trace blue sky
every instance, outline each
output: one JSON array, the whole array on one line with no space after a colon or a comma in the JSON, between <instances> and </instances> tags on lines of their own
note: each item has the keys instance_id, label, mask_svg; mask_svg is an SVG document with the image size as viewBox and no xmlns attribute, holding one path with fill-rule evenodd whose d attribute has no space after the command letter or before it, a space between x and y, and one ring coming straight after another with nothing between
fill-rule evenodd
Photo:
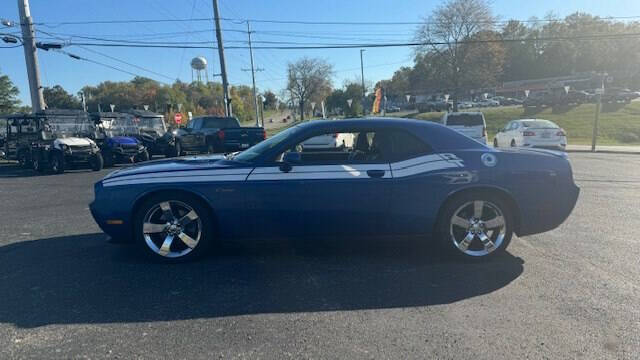
<instances>
[{"instance_id":1,"label":"blue sky","mask_svg":"<svg viewBox=\"0 0 640 360\"><path fill-rule=\"evenodd\" d=\"M408 0L329 0L325 1L297 0L219 0L221 17L280 20L352 22L417 22L429 14L442 1ZM53 23L66 21L198 18L212 17L211 0L86 0L31 0L31 10L34 22ZM146 68L164 76L147 72L71 45L66 51L165 82L178 78L184 81L191 81L190 59L196 56L205 56L209 61L209 75L220 72L216 50L196 49L90 48L132 64ZM377 26L320 25L305 25L252 23L253 41L288 41L304 43L366 42L410 40L417 25ZM215 39L210 22L174 22L170 23L145 23L49 26L39 25L36 29L59 34L78 34L117 39L143 39L147 41L211 41ZM341 49L337 50L256 50L254 54L256 66L265 70L257 74L257 86L262 90L271 89L277 93L284 87L286 64L303 56L322 57L334 65L335 72L334 85L341 86L345 80L360 79L360 58L358 49ZM557 1L545 0L531 1L495 0L491 3L495 14L504 19L527 19L533 16L542 18L549 12L562 16L578 11L604 16L640 16L640 0L573 0ZM94 85L105 80L128 80L133 76L97 65L72 59L59 53L39 51L43 86L61 85L75 94L83 85ZM398 67L411 64L412 52L410 48L367 49L364 55L365 78L372 82L390 77ZM9 75L20 90L23 103L29 104L28 85L22 48L8 49L0 49L0 73ZM241 69L250 67L248 50L230 48L226 53L229 81L233 84L251 84L250 73ZM3 0L0 9L0 18L18 19L17 0ZM236 42L246 40L246 34L230 31L224 34L226 46L243 44ZM246 25L226 21L222 27L227 30L246 30ZM0 33L12 30L0 27ZM148 35L161 33L173 33L169 35Z\"/></svg>"}]
</instances>

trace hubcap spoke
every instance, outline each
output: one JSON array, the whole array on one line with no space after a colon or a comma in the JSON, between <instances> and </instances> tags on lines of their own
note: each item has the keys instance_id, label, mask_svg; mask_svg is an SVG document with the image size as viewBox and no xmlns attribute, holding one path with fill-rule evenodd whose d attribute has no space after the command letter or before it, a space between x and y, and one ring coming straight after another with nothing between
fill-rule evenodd
<instances>
[{"instance_id":1,"label":"hubcap spoke","mask_svg":"<svg viewBox=\"0 0 640 360\"><path fill-rule=\"evenodd\" d=\"M474 218L479 219L481 219L484 205L484 201L474 201L473 205L474 207Z\"/></svg>"},{"instance_id":2,"label":"hubcap spoke","mask_svg":"<svg viewBox=\"0 0 640 360\"><path fill-rule=\"evenodd\" d=\"M160 249L159 250L159 254L165 256L170 253L170 248L173 241L174 237L173 235L167 235L165 238L163 243Z\"/></svg>"},{"instance_id":3,"label":"hubcap spoke","mask_svg":"<svg viewBox=\"0 0 640 360\"><path fill-rule=\"evenodd\" d=\"M166 230L168 225L164 224L144 223L143 227L143 231L145 234L160 233Z\"/></svg>"},{"instance_id":4,"label":"hubcap spoke","mask_svg":"<svg viewBox=\"0 0 640 360\"><path fill-rule=\"evenodd\" d=\"M474 234L470 232L469 232L465 238L458 244L459 249L463 251L466 251L470 245L474 238Z\"/></svg>"},{"instance_id":5,"label":"hubcap spoke","mask_svg":"<svg viewBox=\"0 0 640 360\"><path fill-rule=\"evenodd\" d=\"M191 222L198 219L198 217L197 213L193 210L192 210L180 219L178 221L179 224L184 227L185 226Z\"/></svg>"},{"instance_id":6,"label":"hubcap spoke","mask_svg":"<svg viewBox=\"0 0 640 360\"><path fill-rule=\"evenodd\" d=\"M172 210L170 205L169 202L163 202L159 204L159 205L162 211L163 211L163 215L165 220L170 222L175 220L175 217Z\"/></svg>"},{"instance_id":7,"label":"hubcap spoke","mask_svg":"<svg viewBox=\"0 0 640 360\"><path fill-rule=\"evenodd\" d=\"M504 225L504 220L503 216L496 216L496 217L490 220L484 222L486 228L488 229L492 229L496 228L501 227Z\"/></svg>"},{"instance_id":8,"label":"hubcap spoke","mask_svg":"<svg viewBox=\"0 0 640 360\"><path fill-rule=\"evenodd\" d=\"M468 229L471 225L469 221L457 215L456 215L452 218L451 222L452 224L465 229Z\"/></svg>"},{"instance_id":9,"label":"hubcap spoke","mask_svg":"<svg viewBox=\"0 0 640 360\"><path fill-rule=\"evenodd\" d=\"M478 236L481 241L483 244L486 251L489 252L493 251L495 247L495 245L487 235L483 232L478 235Z\"/></svg>"},{"instance_id":10,"label":"hubcap spoke","mask_svg":"<svg viewBox=\"0 0 640 360\"><path fill-rule=\"evenodd\" d=\"M193 248L197 245L197 241L192 238L188 235L183 232L181 232L178 236L181 241L190 248Z\"/></svg>"}]
</instances>

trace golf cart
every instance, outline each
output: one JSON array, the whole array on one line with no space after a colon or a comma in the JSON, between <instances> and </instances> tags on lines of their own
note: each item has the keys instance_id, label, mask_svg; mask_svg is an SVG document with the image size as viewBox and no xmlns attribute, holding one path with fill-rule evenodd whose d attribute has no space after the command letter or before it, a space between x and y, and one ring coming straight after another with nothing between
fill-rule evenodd
<instances>
[{"instance_id":1,"label":"golf cart","mask_svg":"<svg viewBox=\"0 0 640 360\"><path fill-rule=\"evenodd\" d=\"M165 155L174 145L174 140L170 132L167 131L167 127L164 120L164 116L153 112L142 110L130 110L126 112L134 117L134 121L139 128L139 132L136 136L144 145L150 155Z\"/></svg>"},{"instance_id":2,"label":"golf cart","mask_svg":"<svg viewBox=\"0 0 640 360\"><path fill-rule=\"evenodd\" d=\"M89 138L95 134L95 126L86 112L78 110L45 110L35 114L35 127L37 136L31 144L30 159L33 169L41 172L48 168L55 173L62 173L67 169L88 165L94 172L103 169L103 159L99 148L95 142Z\"/></svg>"},{"instance_id":3,"label":"golf cart","mask_svg":"<svg viewBox=\"0 0 640 360\"><path fill-rule=\"evenodd\" d=\"M102 152L105 166L108 167L118 163L129 163L145 161L149 160L149 155L146 148L138 138L140 130L133 116L129 114L112 112L100 112L96 113L92 113L91 117L96 125L96 134L95 138Z\"/></svg>"},{"instance_id":4,"label":"golf cart","mask_svg":"<svg viewBox=\"0 0 640 360\"><path fill-rule=\"evenodd\" d=\"M7 115L2 118L5 129L3 149L4 157L8 160L12 160L17 161L21 167L29 168L32 166L31 155L31 144L35 142L38 138L36 119L34 115L18 113L16 114Z\"/></svg>"}]
</instances>

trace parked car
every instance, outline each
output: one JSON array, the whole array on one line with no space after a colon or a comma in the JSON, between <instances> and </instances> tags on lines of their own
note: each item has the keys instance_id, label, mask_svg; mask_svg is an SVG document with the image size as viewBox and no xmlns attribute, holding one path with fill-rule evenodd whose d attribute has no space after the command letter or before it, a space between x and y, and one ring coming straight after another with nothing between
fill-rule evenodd
<instances>
[{"instance_id":1,"label":"parked car","mask_svg":"<svg viewBox=\"0 0 640 360\"><path fill-rule=\"evenodd\" d=\"M444 114L442 120L442 124L483 144L487 144L488 142L487 138L486 123L483 113L479 112L453 112Z\"/></svg>"},{"instance_id":2,"label":"parked car","mask_svg":"<svg viewBox=\"0 0 640 360\"><path fill-rule=\"evenodd\" d=\"M33 169L41 172L49 169L55 173L62 173L68 169L86 165L95 171L102 170L104 162L101 152L95 141L90 138L95 135L96 129L94 123L86 112L77 110L58 110L52 109L36 113L34 117L37 135L32 143L29 158L31 162Z\"/></svg>"},{"instance_id":3,"label":"parked car","mask_svg":"<svg viewBox=\"0 0 640 360\"><path fill-rule=\"evenodd\" d=\"M458 109L469 109L473 107L474 105L472 102L468 101L462 101L458 103Z\"/></svg>"},{"instance_id":4,"label":"parked car","mask_svg":"<svg viewBox=\"0 0 640 360\"><path fill-rule=\"evenodd\" d=\"M494 147L519 147L544 148L564 151L567 144L566 132L556 124L549 120L537 119L522 119L511 121L502 129L497 133L494 139Z\"/></svg>"},{"instance_id":5,"label":"parked car","mask_svg":"<svg viewBox=\"0 0 640 360\"><path fill-rule=\"evenodd\" d=\"M507 106L518 105L522 105L523 103L523 101L519 99L513 98L504 98L504 99L500 101L501 105Z\"/></svg>"},{"instance_id":6,"label":"parked car","mask_svg":"<svg viewBox=\"0 0 640 360\"><path fill-rule=\"evenodd\" d=\"M496 107L500 106L500 102L498 100L490 99L486 99L478 102L478 106L481 107Z\"/></svg>"},{"instance_id":7,"label":"parked car","mask_svg":"<svg viewBox=\"0 0 640 360\"><path fill-rule=\"evenodd\" d=\"M453 255L469 260L493 257L506 249L514 233L522 236L544 232L556 228L569 216L578 198L579 189L574 183L570 164L565 154L543 150L526 149L503 151L489 148L437 123L404 119L352 119L333 121L312 121L294 126L249 149L232 156L212 155L189 158L160 160L121 169L110 174L94 185L95 199L89 206L97 225L115 241L133 241L142 253L156 260L168 262L186 261L205 254L224 239L244 239L277 237L356 237L365 239L378 236L401 235L419 236ZM311 138L337 132L350 132L367 141L355 140L358 146L344 152L297 152L298 145Z\"/></svg>"},{"instance_id":8,"label":"parked car","mask_svg":"<svg viewBox=\"0 0 640 360\"><path fill-rule=\"evenodd\" d=\"M422 102L416 103L416 106L419 112L439 112L448 111L453 105L447 101L444 101L444 99L438 98L433 98Z\"/></svg>"},{"instance_id":9,"label":"parked car","mask_svg":"<svg viewBox=\"0 0 640 360\"><path fill-rule=\"evenodd\" d=\"M386 107L386 112L391 113L400 112L401 110L402 109L398 106L395 106L391 105Z\"/></svg>"},{"instance_id":10,"label":"parked car","mask_svg":"<svg viewBox=\"0 0 640 360\"><path fill-rule=\"evenodd\" d=\"M110 112L99 112L91 115L96 125L96 134L95 139L101 150L104 161L104 166L108 167L120 163L131 163L145 161L149 161L149 154L145 146L138 138L140 134L140 130L133 116L129 114Z\"/></svg>"},{"instance_id":11,"label":"parked car","mask_svg":"<svg viewBox=\"0 0 640 360\"><path fill-rule=\"evenodd\" d=\"M330 134L326 134L319 136L311 138L302 143L302 151L315 151L319 150L334 151L344 150L353 147L354 138L353 134L349 133L334 133Z\"/></svg>"},{"instance_id":12,"label":"parked car","mask_svg":"<svg viewBox=\"0 0 640 360\"><path fill-rule=\"evenodd\" d=\"M130 110L125 112L134 116L134 122L139 130L135 137L142 142L150 156L157 155L166 155L175 145L172 141L174 140L172 134L167 134L168 130L163 115L148 111L142 110Z\"/></svg>"},{"instance_id":13,"label":"parked car","mask_svg":"<svg viewBox=\"0 0 640 360\"><path fill-rule=\"evenodd\" d=\"M38 139L39 135L36 118L31 114L16 113L4 116L5 134L4 144L3 148L4 156L7 160L16 160L21 167L28 168L32 168L31 151L31 147Z\"/></svg>"},{"instance_id":14,"label":"parked car","mask_svg":"<svg viewBox=\"0 0 640 360\"><path fill-rule=\"evenodd\" d=\"M528 97L523 101L523 107L534 107L553 106L556 100L555 96L549 91L538 91L530 93Z\"/></svg>"},{"instance_id":15,"label":"parked car","mask_svg":"<svg viewBox=\"0 0 640 360\"><path fill-rule=\"evenodd\" d=\"M581 104L589 102L590 98L591 98L590 94L584 91L570 90L564 98L563 101L566 104Z\"/></svg>"},{"instance_id":16,"label":"parked car","mask_svg":"<svg viewBox=\"0 0 640 360\"><path fill-rule=\"evenodd\" d=\"M241 127L239 122L236 118L230 117L202 116L193 118L186 127L177 129L173 135L175 138L174 143L173 156L179 156L189 153L221 153L244 150L258 143L266 138L266 133L263 127Z\"/></svg>"}]
</instances>

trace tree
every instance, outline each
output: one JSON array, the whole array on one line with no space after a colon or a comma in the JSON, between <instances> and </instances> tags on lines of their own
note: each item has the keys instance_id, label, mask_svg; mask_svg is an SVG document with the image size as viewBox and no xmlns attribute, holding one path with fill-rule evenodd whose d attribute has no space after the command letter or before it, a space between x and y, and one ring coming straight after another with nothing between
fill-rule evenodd
<instances>
[{"instance_id":1,"label":"tree","mask_svg":"<svg viewBox=\"0 0 640 360\"><path fill-rule=\"evenodd\" d=\"M293 101L296 103L300 111L301 120L304 120L305 107L309 101L320 101L330 93L331 87L332 65L321 59L304 57L296 62L288 64L288 83L287 88Z\"/></svg>"},{"instance_id":2,"label":"tree","mask_svg":"<svg viewBox=\"0 0 640 360\"><path fill-rule=\"evenodd\" d=\"M82 109L82 105L80 100L75 96L69 93L65 90L59 85L56 85L52 87L44 87L43 92L45 102L48 108L65 109Z\"/></svg>"},{"instance_id":3,"label":"tree","mask_svg":"<svg viewBox=\"0 0 640 360\"><path fill-rule=\"evenodd\" d=\"M487 44L473 44L474 41L481 40L481 34L491 34L495 20L487 0L450 0L435 9L416 33L416 39L425 44L418 49L418 53L427 54L432 64L437 66L447 87L451 89L454 106L457 110L457 101L462 90L481 80L488 86L495 82L501 70L501 66L488 69L484 67L480 68L477 61L473 61L473 55L480 51L480 47ZM502 60L492 60L492 64L500 64ZM499 54L484 53L485 55L499 57Z\"/></svg>"},{"instance_id":4,"label":"tree","mask_svg":"<svg viewBox=\"0 0 640 360\"><path fill-rule=\"evenodd\" d=\"M15 86L7 75L2 75L4 76L0 76L0 113L9 113L17 111L20 104L20 100L16 97L19 95L19 89Z\"/></svg>"},{"instance_id":5,"label":"tree","mask_svg":"<svg viewBox=\"0 0 640 360\"><path fill-rule=\"evenodd\" d=\"M264 105L265 109L270 110L275 110L278 100L277 96L272 91L268 90L264 92Z\"/></svg>"}]
</instances>

